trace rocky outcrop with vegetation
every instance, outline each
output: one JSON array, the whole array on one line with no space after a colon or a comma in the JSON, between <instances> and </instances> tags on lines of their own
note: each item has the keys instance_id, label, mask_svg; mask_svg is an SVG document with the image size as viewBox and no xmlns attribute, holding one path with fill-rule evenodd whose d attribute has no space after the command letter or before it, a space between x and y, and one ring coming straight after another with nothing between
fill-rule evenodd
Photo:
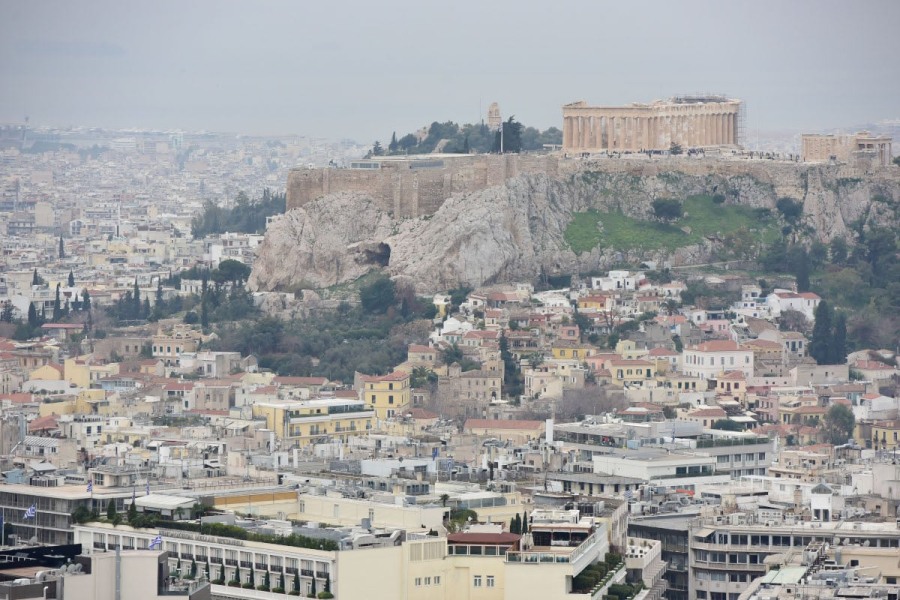
<instances>
[{"instance_id":1,"label":"rocky outcrop with vegetation","mask_svg":"<svg viewBox=\"0 0 900 600\"><path fill-rule=\"evenodd\" d=\"M363 194L334 194L288 212L271 225L249 282L254 289L277 290L327 287L353 281L372 270L383 270L396 279L409 281L422 293L468 285L515 280L534 280L543 275L582 273L600 270L619 262L665 261L674 265L695 264L718 260L754 258L767 244L786 237L827 242L865 226L897 227L900 207L900 168L865 176L838 166L813 166L755 161L680 160L644 162L608 159L594 163L571 160L558 178L530 174L507 180L507 184L449 198L432 216L396 222ZM801 214L793 216L777 208L782 197L791 199ZM660 201L680 202L674 217L659 210Z\"/></svg>"}]
</instances>

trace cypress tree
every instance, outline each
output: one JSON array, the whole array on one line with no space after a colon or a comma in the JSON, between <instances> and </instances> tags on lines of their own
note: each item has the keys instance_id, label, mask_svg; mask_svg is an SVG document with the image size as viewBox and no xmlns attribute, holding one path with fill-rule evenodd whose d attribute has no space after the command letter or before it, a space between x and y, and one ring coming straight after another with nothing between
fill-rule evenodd
<instances>
[{"instance_id":1,"label":"cypress tree","mask_svg":"<svg viewBox=\"0 0 900 600\"><path fill-rule=\"evenodd\" d=\"M278 588L284 591L285 589L286 584L285 579L283 571L280 575L279 584Z\"/></svg>"},{"instance_id":2,"label":"cypress tree","mask_svg":"<svg viewBox=\"0 0 900 600\"><path fill-rule=\"evenodd\" d=\"M134 289L132 297L132 303L131 311L132 319L137 319L141 318L141 311L142 305L140 295L140 290L138 284L137 278L135 278L134 285Z\"/></svg>"},{"instance_id":3,"label":"cypress tree","mask_svg":"<svg viewBox=\"0 0 900 600\"><path fill-rule=\"evenodd\" d=\"M128 512L128 519L129 523L134 523L138 515L135 502L133 500L129 507Z\"/></svg>"},{"instance_id":4,"label":"cypress tree","mask_svg":"<svg viewBox=\"0 0 900 600\"><path fill-rule=\"evenodd\" d=\"M59 246L58 251L59 259L63 259L65 258L65 254L64 243L62 236L60 236L59 241Z\"/></svg>"},{"instance_id":5,"label":"cypress tree","mask_svg":"<svg viewBox=\"0 0 900 600\"><path fill-rule=\"evenodd\" d=\"M524 534L528 533L528 518L527 511L523 510L522 518L522 522L521 533Z\"/></svg>"},{"instance_id":6,"label":"cypress tree","mask_svg":"<svg viewBox=\"0 0 900 600\"><path fill-rule=\"evenodd\" d=\"M33 272L33 276L32 283L33 286L41 285L42 280L39 275L36 267Z\"/></svg>"},{"instance_id":7,"label":"cypress tree","mask_svg":"<svg viewBox=\"0 0 900 600\"><path fill-rule=\"evenodd\" d=\"M110 499L107 505L106 514L107 512L107 519L111 521L115 518L116 514L116 509L114 501Z\"/></svg>"},{"instance_id":8,"label":"cypress tree","mask_svg":"<svg viewBox=\"0 0 900 600\"><path fill-rule=\"evenodd\" d=\"M833 339L831 347L831 358L830 362L837 365L845 363L847 355L846 340L847 333L846 326L846 314L842 311L837 313L834 325Z\"/></svg>"},{"instance_id":9,"label":"cypress tree","mask_svg":"<svg viewBox=\"0 0 900 600\"><path fill-rule=\"evenodd\" d=\"M53 312L52 317L55 323L61 316L60 291L60 284L58 283L56 287L55 298L53 306Z\"/></svg>"},{"instance_id":10,"label":"cypress tree","mask_svg":"<svg viewBox=\"0 0 900 600\"><path fill-rule=\"evenodd\" d=\"M817 308L815 314L815 323L813 328L812 339L809 345L809 354L819 365L828 364L831 357L831 351L830 349L833 344L832 311L826 300L821 300Z\"/></svg>"},{"instance_id":11,"label":"cypress tree","mask_svg":"<svg viewBox=\"0 0 900 600\"><path fill-rule=\"evenodd\" d=\"M91 311L91 302L89 292L87 289L84 289L82 300L82 309L86 311Z\"/></svg>"},{"instance_id":12,"label":"cypress tree","mask_svg":"<svg viewBox=\"0 0 900 600\"><path fill-rule=\"evenodd\" d=\"M315 576L316 575L313 575L311 585L311 589L310 596L312 597L316 597L318 592L317 591L317 582Z\"/></svg>"},{"instance_id":13,"label":"cypress tree","mask_svg":"<svg viewBox=\"0 0 900 600\"><path fill-rule=\"evenodd\" d=\"M299 575L300 574L294 574L293 578L292 589L295 592L300 592Z\"/></svg>"},{"instance_id":14,"label":"cypress tree","mask_svg":"<svg viewBox=\"0 0 900 600\"><path fill-rule=\"evenodd\" d=\"M38 324L38 318L36 309L33 303L30 303L28 310L28 324L32 327L36 327Z\"/></svg>"},{"instance_id":15,"label":"cypress tree","mask_svg":"<svg viewBox=\"0 0 900 600\"><path fill-rule=\"evenodd\" d=\"M70 271L68 277L68 287L74 287L75 283L74 275L72 270L70 268Z\"/></svg>"}]
</instances>

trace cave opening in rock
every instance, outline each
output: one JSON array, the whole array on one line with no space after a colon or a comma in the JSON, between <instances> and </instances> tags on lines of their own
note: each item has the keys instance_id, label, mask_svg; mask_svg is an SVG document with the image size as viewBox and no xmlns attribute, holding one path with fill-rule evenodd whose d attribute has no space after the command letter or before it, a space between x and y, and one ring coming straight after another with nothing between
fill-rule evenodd
<instances>
[{"instance_id":1,"label":"cave opening in rock","mask_svg":"<svg viewBox=\"0 0 900 600\"><path fill-rule=\"evenodd\" d=\"M369 263L383 267L388 266L390 260L391 250L389 245L384 243L379 243L375 248L366 251L366 258Z\"/></svg>"}]
</instances>

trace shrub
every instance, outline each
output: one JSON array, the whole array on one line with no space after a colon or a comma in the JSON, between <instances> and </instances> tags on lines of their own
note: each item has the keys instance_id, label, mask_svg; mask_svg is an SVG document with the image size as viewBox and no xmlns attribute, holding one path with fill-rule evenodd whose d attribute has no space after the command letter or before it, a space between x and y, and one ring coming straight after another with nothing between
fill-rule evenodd
<instances>
[{"instance_id":1,"label":"shrub","mask_svg":"<svg viewBox=\"0 0 900 600\"><path fill-rule=\"evenodd\" d=\"M273 593L277 593L284 594L285 592L286 591L282 588L280 587L276 587L271 590Z\"/></svg>"},{"instance_id":2,"label":"shrub","mask_svg":"<svg viewBox=\"0 0 900 600\"><path fill-rule=\"evenodd\" d=\"M712 199L715 204L720 204L724 203L726 198L723 194L716 194L712 196Z\"/></svg>"},{"instance_id":3,"label":"shrub","mask_svg":"<svg viewBox=\"0 0 900 600\"><path fill-rule=\"evenodd\" d=\"M252 583L248 582L246 583L244 583L240 586L244 589L255 589L255 587Z\"/></svg>"},{"instance_id":4,"label":"shrub","mask_svg":"<svg viewBox=\"0 0 900 600\"><path fill-rule=\"evenodd\" d=\"M319 593L317 597L320 599L325 600L334 598L334 596L331 592L325 591L323 591Z\"/></svg>"},{"instance_id":5,"label":"shrub","mask_svg":"<svg viewBox=\"0 0 900 600\"><path fill-rule=\"evenodd\" d=\"M239 587L241 586L241 582L236 580L230 580L227 585L230 587Z\"/></svg>"}]
</instances>

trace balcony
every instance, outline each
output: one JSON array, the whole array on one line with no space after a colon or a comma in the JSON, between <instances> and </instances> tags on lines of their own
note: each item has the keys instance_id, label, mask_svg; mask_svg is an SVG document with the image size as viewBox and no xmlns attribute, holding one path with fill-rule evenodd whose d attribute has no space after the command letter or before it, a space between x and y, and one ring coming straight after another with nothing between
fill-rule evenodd
<instances>
[{"instance_id":1,"label":"balcony","mask_svg":"<svg viewBox=\"0 0 900 600\"><path fill-rule=\"evenodd\" d=\"M179 556L183 559L191 560L193 559L193 555L190 553L182 552Z\"/></svg>"},{"instance_id":2,"label":"balcony","mask_svg":"<svg viewBox=\"0 0 900 600\"><path fill-rule=\"evenodd\" d=\"M299 574L305 577L313 577L313 571L308 569L301 569Z\"/></svg>"},{"instance_id":3,"label":"balcony","mask_svg":"<svg viewBox=\"0 0 900 600\"><path fill-rule=\"evenodd\" d=\"M533 551L525 551L507 552L505 560L506 563L539 564L570 564L573 577L608 549L606 529L602 528L594 532L580 544L573 548L561 548L557 550L545 546Z\"/></svg>"},{"instance_id":4,"label":"balcony","mask_svg":"<svg viewBox=\"0 0 900 600\"><path fill-rule=\"evenodd\" d=\"M317 571L316 574L316 578L320 580L328 579L330 575L326 572Z\"/></svg>"},{"instance_id":5,"label":"balcony","mask_svg":"<svg viewBox=\"0 0 900 600\"><path fill-rule=\"evenodd\" d=\"M240 562L240 566L246 568L251 568L253 563L251 561L247 561L241 560Z\"/></svg>"},{"instance_id":6,"label":"balcony","mask_svg":"<svg viewBox=\"0 0 900 600\"><path fill-rule=\"evenodd\" d=\"M281 565L271 565L270 568L271 571L280 573L283 569Z\"/></svg>"},{"instance_id":7,"label":"balcony","mask_svg":"<svg viewBox=\"0 0 900 600\"><path fill-rule=\"evenodd\" d=\"M255 563L254 567L258 570L264 571L268 570L268 565L264 563Z\"/></svg>"},{"instance_id":8,"label":"balcony","mask_svg":"<svg viewBox=\"0 0 900 600\"><path fill-rule=\"evenodd\" d=\"M222 565L223 561L222 557L218 557L214 556L209 558L209 562L213 564L218 564Z\"/></svg>"},{"instance_id":9,"label":"balcony","mask_svg":"<svg viewBox=\"0 0 900 600\"><path fill-rule=\"evenodd\" d=\"M766 437L756 438L720 438L704 440L697 440L696 445L697 449L721 447L737 446L761 444L768 444L770 440Z\"/></svg>"},{"instance_id":10,"label":"balcony","mask_svg":"<svg viewBox=\"0 0 900 600\"><path fill-rule=\"evenodd\" d=\"M226 558L224 562L225 565L232 566L237 566L237 561L236 559Z\"/></svg>"}]
</instances>

